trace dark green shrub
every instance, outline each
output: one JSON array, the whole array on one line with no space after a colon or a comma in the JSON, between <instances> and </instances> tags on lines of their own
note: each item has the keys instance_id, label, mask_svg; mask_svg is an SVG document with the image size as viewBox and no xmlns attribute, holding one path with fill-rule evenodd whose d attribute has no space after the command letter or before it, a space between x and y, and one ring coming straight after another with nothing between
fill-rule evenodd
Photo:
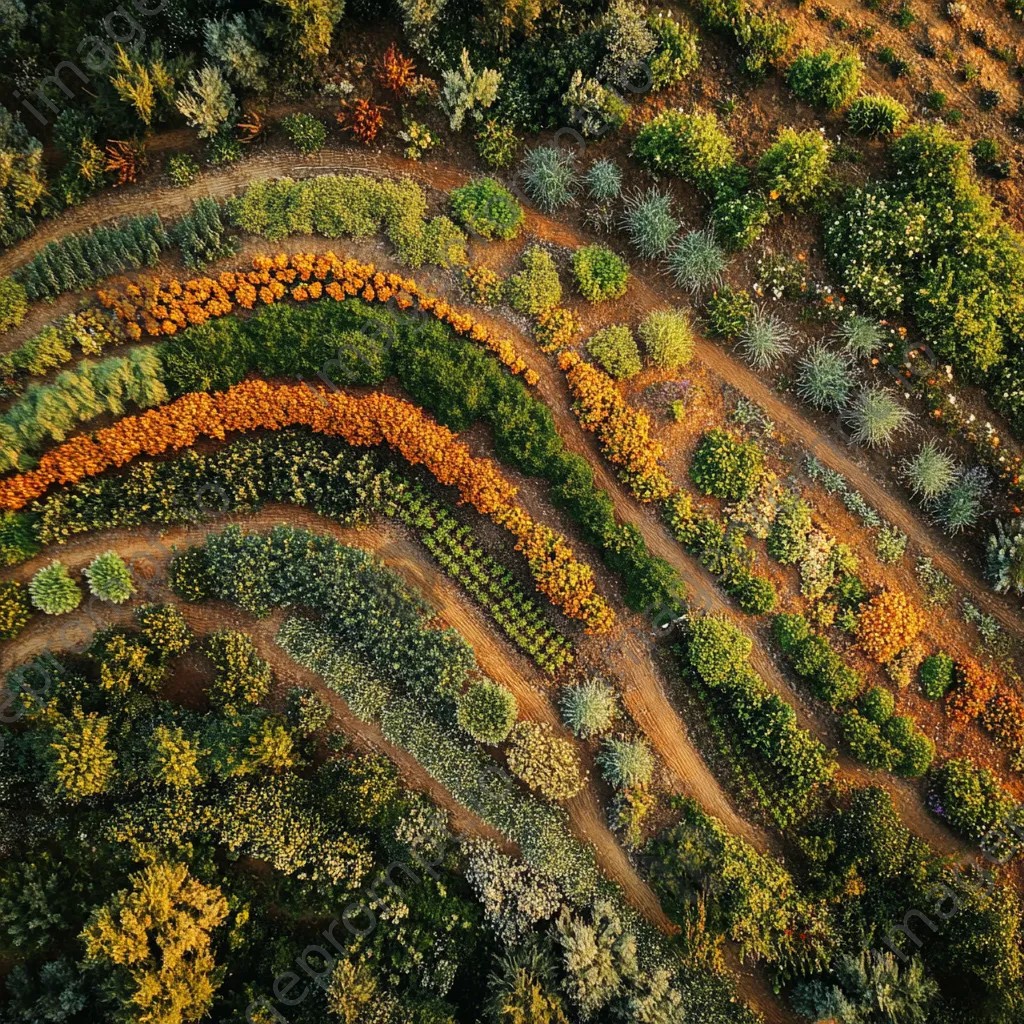
<instances>
[{"instance_id":1,"label":"dark green shrub","mask_svg":"<svg viewBox=\"0 0 1024 1024\"><path fill-rule=\"evenodd\" d=\"M899 749L883 737L879 726L865 718L856 710L850 710L840 718L840 731L853 756L870 768L891 771L902 762L902 754Z\"/></svg>"},{"instance_id":2,"label":"dark green shrub","mask_svg":"<svg viewBox=\"0 0 1024 1024\"><path fill-rule=\"evenodd\" d=\"M759 192L749 192L739 196L726 196L715 201L711 211L711 220L716 238L726 250L734 252L748 248L757 240L770 221L770 212L765 198Z\"/></svg>"},{"instance_id":3,"label":"dark green shrub","mask_svg":"<svg viewBox=\"0 0 1024 1024\"><path fill-rule=\"evenodd\" d=\"M606 247L599 245L592 245L576 249L572 258L572 269L578 289L585 298L592 302L596 302L620 298L626 293L629 276L629 268L624 260Z\"/></svg>"},{"instance_id":4,"label":"dark green shrub","mask_svg":"<svg viewBox=\"0 0 1024 1024\"><path fill-rule=\"evenodd\" d=\"M847 124L851 131L857 134L877 136L894 134L908 120L909 115L905 107L898 101L886 95L867 95L856 98L847 111Z\"/></svg>"},{"instance_id":5,"label":"dark green shrub","mask_svg":"<svg viewBox=\"0 0 1024 1024\"><path fill-rule=\"evenodd\" d=\"M587 352L613 379L620 380L635 376L642 368L639 351L630 329L625 325L611 325L596 332L587 340Z\"/></svg>"},{"instance_id":6,"label":"dark green shrub","mask_svg":"<svg viewBox=\"0 0 1024 1024\"><path fill-rule=\"evenodd\" d=\"M322 149L326 143L327 137L327 130L323 123L317 118L310 114L301 112L287 115L280 123L292 145L305 155L310 155Z\"/></svg>"},{"instance_id":7,"label":"dark green shrub","mask_svg":"<svg viewBox=\"0 0 1024 1024\"><path fill-rule=\"evenodd\" d=\"M802 50L790 66L787 77L790 86L796 95L810 105L830 110L835 110L845 105L857 92L863 71L863 63L855 51L838 48L829 47L817 52L806 49Z\"/></svg>"},{"instance_id":8,"label":"dark green shrub","mask_svg":"<svg viewBox=\"0 0 1024 1024\"><path fill-rule=\"evenodd\" d=\"M705 310L708 333L715 337L731 338L741 334L754 310L754 303L748 292L741 290L734 290L727 286L722 286L706 301Z\"/></svg>"},{"instance_id":9,"label":"dark green shrub","mask_svg":"<svg viewBox=\"0 0 1024 1024\"><path fill-rule=\"evenodd\" d=\"M934 758L935 750L934 744L917 726L913 718L906 715L892 715L881 724L881 731L884 738L901 752L900 762L894 768L895 773L910 778L919 777L928 771Z\"/></svg>"},{"instance_id":10,"label":"dark green shrub","mask_svg":"<svg viewBox=\"0 0 1024 1024\"><path fill-rule=\"evenodd\" d=\"M715 428L704 435L694 454L690 468L690 475L696 485L703 493L733 501L741 501L750 496L762 477L764 468L764 458L762 450L753 441L742 442L724 430Z\"/></svg>"},{"instance_id":11,"label":"dark green shrub","mask_svg":"<svg viewBox=\"0 0 1024 1024\"><path fill-rule=\"evenodd\" d=\"M491 178L481 178L453 190L449 193L453 218L471 231L488 239L510 240L517 236L525 219L523 210L517 199L503 186Z\"/></svg>"},{"instance_id":12,"label":"dark green shrub","mask_svg":"<svg viewBox=\"0 0 1024 1024\"><path fill-rule=\"evenodd\" d=\"M777 593L774 585L770 579L745 569L741 569L725 577L724 583L726 591L734 598L745 613L751 615L762 615L773 611L777 603Z\"/></svg>"},{"instance_id":13,"label":"dark green shrub","mask_svg":"<svg viewBox=\"0 0 1024 1024\"><path fill-rule=\"evenodd\" d=\"M951 758L938 767L933 776L930 805L937 814L946 820L955 831L972 840L982 839L993 827L1003 826L1017 803L990 769L978 766L969 758Z\"/></svg>"},{"instance_id":14,"label":"dark green shrub","mask_svg":"<svg viewBox=\"0 0 1024 1024\"><path fill-rule=\"evenodd\" d=\"M794 655L800 647L811 635L811 629L805 617L799 614L791 613L784 613L776 616L773 622L773 631L784 653L788 656Z\"/></svg>"},{"instance_id":15,"label":"dark green shrub","mask_svg":"<svg viewBox=\"0 0 1024 1024\"><path fill-rule=\"evenodd\" d=\"M952 686L954 682L955 663L949 655L943 652L939 652L925 658L919 669L921 686L922 691L927 698L933 700L941 700Z\"/></svg>"},{"instance_id":16,"label":"dark green shrub","mask_svg":"<svg viewBox=\"0 0 1024 1024\"><path fill-rule=\"evenodd\" d=\"M880 686L872 686L868 692L864 694L858 703L858 709L865 718L877 725L881 725L892 717L895 709L895 699L890 690Z\"/></svg>"}]
</instances>

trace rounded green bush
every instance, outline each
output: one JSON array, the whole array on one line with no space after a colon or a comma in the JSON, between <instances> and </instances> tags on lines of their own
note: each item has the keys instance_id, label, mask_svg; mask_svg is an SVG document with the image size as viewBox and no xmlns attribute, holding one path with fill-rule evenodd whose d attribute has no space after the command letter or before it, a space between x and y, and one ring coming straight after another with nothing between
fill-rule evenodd
<instances>
[{"instance_id":1,"label":"rounded green bush","mask_svg":"<svg viewBox=\"0 0 1024 1024\"><path fill-rule=\"evenodd\" d=\"M938 652L925 658L920 667L919 672L922 692L929 699L935 701L942 700L954 683L955 675L955 662L946 652Z\"/></svg>"},{"instance_id":2,"label":"rounded green bush","mask_svg":"<svg viewBox=\"0 0 1024 1024\"><path fill-rule=\"evenodd\" d=\"M508 736L516 722L518 714L518 706L514 694L506 688L489 680L482 680L472 684L457 700L457 716L459 724L467 733L480 742L495 745L503 742Z\"/></svg>"},{"instance_id":3,"label":"rounded green bush","mask_svg":"<svg viewBox=\"0 0 1024 1024\"><path fill-rule=\"evenodd\" d=\"M847 125L853 133L876 136L893 134L908 120L909 115L903 104L891 97L880 94L860 96L852 103L847 112Z\"/></svg>"},{"instance_id":4,"label":"rounded green bush","mask_svg":"<svg viewBox=\"0 0 1024 1024\"><path fill-rule=\"evenodd\" d=\"M10 640L19 635L31 617L31 606L28 588L24 584L14 581L1 581L0 586L0 640Z\"/></svg>"},{"instance_id":5,"label":"rounded green bush","mask_svg":"<svg viewBox=\"0 0 1024 1024\"><path fill-rule=\"evenodd\" d=\"M562 288L554 260L548 252L538 247L532 247L522 255L523 270L509 277L504 286L503 293L506 300L513 309L523 314L536 315L559 304L562 296Z\"/></svg>"},{"instance_id":6,"label":"rounded green bush","mask_svg":"<svg viewBox=\"0 0 1024 1024\"><path fill-rule=\"evenodd\" d=\"M791 128L780 129L776 142L761 156L757 166L757 180L762 191L771 201L795 207L803 206L815 198L825 182L830 162L831 145L820 132L813 130L798 132Z\"/></svg>"},{"instance_id":7,"label":"rounded green bush","mask_svg":"<svg viewBox=\"0 0 1024 1024\"><path fill-rule=\"evenodd\" d=\"M484 177L452 190L450 200L454 219L470 231L489 239L511 240L517 236L525 220L521 205L511 192L492 178Z\"/></svg>"},{"instance_id":8,"label":"rounded green bush","mask_svg":"<svg viewBox=\"0 0 1024 1024\"><path fill-rule=\"evenodd\" d=\"M579 248L574 253L572 259L572 269L579 292L589 301L596 302L618 299L626 294L630 270L623 259L606 247L599 245L591 245Z\"/></svg>"},{"instance_id":9,"label":"rounded green bush","mask_svg":"<svg viewBox=\"0 0 1024 1024\"><path fill-rule=\"evenodd\" d=\"M653 776L654 768L654 756L647 742L642 739L627 741L612 738L603 741L601 750L596 759L604 777L612 786L620 789L642 787L649 785Z\"/></svg>"},{"instance_id":10,"label":"rounded green bush","mask_svg":"<svg viewBox=\"0 0 1024 1024\"><path fill-rule=\"evenodd\" d=\"M860 699L858 707L862 715L870 721L880 725L891 718L895 709L895 697L888 689L875 685Z\"/></svg>"},{"instance_id":11,"label":"rounded green bush","mask_svg":"<svg viewBox=\"0 0 1024 1024\"><path fill-rule=\"evenodd\" d=\"M750 247L760 236L772 219L766 199L758 192L748 192L737 196L726 195L716 199L711 210L711 222L716 238L728 252L737 252Z\"/></svg>"},{"instance_id":12,"label":"rounded green bush","mask_svg":"<svg viewBox=\"0 0 1024 1024\"><path fill-rule=\"evenodd\" d=\"M282 119L281 125L293 146L306 156L317 152L323 148L327 140L327 130L324 124L317 118L309 113L292 113Z\"/></svg>"},{"instance_id":13,"label":"rounded green bush","mask_svg":"<svg viewBox=\"0 0 1024 1024\"><path fill-rule=\"evenodd\" d=\"M769 578L752 572L744 568L730 574L724 581L725 589L737 602L744 613L750 615L763 615L773 611L778 601L776 588Z\"/></svg>"},{"instance_id":14,"label":"rounded green bush","mask_svg":"<svg viewBox=\"0 0 1024 1024\"><path fill-rule=\"evenodd\" d=\"M39 570L32 578L29 584L29 593L33 606L45 614L52 615L64 614L74 610L80 604L82 595L78 585L70 576L66 567L60 562L56 560L49 565Z\"/></svg>"},{"instance_id":15,"label":"rounded green bush","mask_svg":"<svg viewBox=\"0 0 1024 1024\"><path fill-rule=\"evenodd\" d=\"M840 732L854 757L870 768L891 771L901 763L903 756L898 748L883 737L879 726L865 718L856 710L850 710L841 716L839 724Z\"/></svg>"},{"instance_id":16,"label":"rounded green bush","mask_svg":"<svg viewBox=\"0 0 1024 1024\"><path fill-rule=\"evenodd\" d=\"M811 635L811 630L805 616L795 613L783 613L775 616L773 623L773 632L782 649L783 653L790 657L795 654L799 648Z\"/></svg>"},{"instance_id":17,"label":"rounded green bush","mask_svg":"<svg viewBox=\"0 0 1024 1024\"><path fill-rule=\"evenodd\" d=\"M607 732L612 726L618 714L618 702L613 688L599 679L595 678L578 685L567 687L561 692L560 703L564 720L578 738L587 739Z\"/></svg>"},{"instance_id":18,"label":"rounded green bush","mask_svg":"<svg viewBox=\"0 0 1024 1024\"><path fill-rule=\"evenodd\" d=\"M127 601L136 592L129 568L115 551L111 550L97 556L82 573L88 581L90 592L99 599L117 604Z\"/></svg>"},{"instance_id":19,"label":"rounded green bush","mask_svg":"<svg viewBox=\"0 0 1024 1024\"><path fill-rule=\"evenodd\" d=\"M657 173L674 174L690 182L702 191L712 193L720 174L735 162L733 142L722 130L714 112L697 108L689 114L675 109L667 111L655 117L639 130L632 152L642 164Z\"/></svg>"},{"instance_id":20,"label":"rounded green bush","mask_svg":"<svg viewBox=\"0 0 1024 1024\"><path fill-rule=\"evenodd\" d=\"M748 292L741 290L734 290L727 286L721 286L705 303L705 313L708 333L714 337L729 338L738 336L743 330L755 309L754 303Z\"/></svg>"},{"instance_id":21,"label":"rounded green bush","mask_svg":"<svg viewBox=\"0 0 1024 1024\"><path fill-rule=\"evenodd\" d=\"M801 51L791 65L787 76L790 87L798 97L813 106L833 110L840 108L853 98L859 87L863 71L863 63L855 51L844 48L827 47L817 52L807 49Z\"/></svg>"},{"instance_id":22,"label":"rounded green bush","mask_svg":"<svg viewBox=\"0 0 1024 1024\"><path fill-rule=\"evenodd\" d=\"M286 695L286 717L290 726L306 737L312 736L327 725L331 717L331 709L317 693L304 687L297 686L289 688Z\"/></svg>"},{"instance_id":23,"label":"rounded green bush","mask_svg":"<svg viewBox=\"0 0 1024 1024\"><path fill-rule=\"evenodd\" d=\"M690 475L697 487L704 493L731 501L741 501L750 496L759 482L764 472L764 456L762 450L752 441L742 442L724 430L716 428L705 433L694 454L690 468Z\"/></svg>"},{"instance_id":24,"label":"rounded green bush","mask_svg":"<svg viewBox=\"0 0 1024 1024\"><path fill-rule=\"evenodd\" d=\"M747 667L752 647L752 641L740 632L730 620L719 616L707 616L692 623L687 652L689 663L707 685L717 687L728 681L730 677Z\"/></svg>"},{"instance_id":25,"label":"rounded green bush","mask_svg":"<svg viewBox=\"0 0 1024 1024\"><path fill-rule=\"evenodd\" d=\"M677 309L650 311L641 322L637 331L647 357L654 366L664 369L677 369L688 364L692 359L695 345L692 325L687 312Z\"/></svg>"},{"instance_id":26,"label":"rounded green bush","mask_svg":"<svg viewBox=\"0 0 1024 1024\"><path fill-rule=\"evenodd\" d=\"M612 325L596 332L587 340L587 352L613 379L620 380L635 376L642 368L639 351L630 329L625 325Z\"/></svg>"}]
</instances>

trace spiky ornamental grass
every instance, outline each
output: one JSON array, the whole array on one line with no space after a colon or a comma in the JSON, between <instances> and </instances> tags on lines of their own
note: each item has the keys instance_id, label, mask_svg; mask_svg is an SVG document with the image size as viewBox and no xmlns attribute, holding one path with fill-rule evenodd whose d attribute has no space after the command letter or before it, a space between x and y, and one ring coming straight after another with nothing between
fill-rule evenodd
<instances>
[{"instance_id":1,"label":"spiky ornamental grass","mask_svg":"<svg viewBox=\"0 0 1024 1024\"><path fill-rule=\"evenodd\" d=\"M759 306L755 308L741 332L737 344L737 348L746 360L755 368L761 370L772 369L792 348L790 342L793 336L793 331L781 318Z\"/></svg>"},{"instance_id":2,"label":"spiky ornamental grass","mask_svg":"<svg viewBox=\"0 0 1024 1024\"><path fill-rule=\"evenodd\" d=\"M589 197L598 202L603 202L617 197L620 193L622 181L622 172L616 162L610 159L605 158L597 161L589 168L584 177Z\"/></svg>"},{"instance_id":3,"label":"spiky ornamental grass","mask_svg":"<svg viewBox=\"0 0 1024 1024\"><path fill-rule=\"evenodd\" d=\"M728 263L726 253L717 243L714 233L710 228L689 232L673 246L666 261L666 265L678 286L694 293L702 292L721 284L723 275Z\"/></svg>"},{"instance_id":4,"label":"spiky ornamental grass","mask_svg":"<svg viewBox=\"0 0 1024 1024\"><path fill-rule=\"evenodd\" d=\"M603 742L601 750L596 759L606 780L616 788L644 787L650 783L654 769L654 755L645 740L626 741L615 739L608 739Z\"/></svg>"},{"instance_id":5,"label":"spiky ornamental grass","mask_svg":"<svg viewBox=\"0 0 1024 1024\"><path fill-rule=\"evenodd\" d=\"M871 318L858 315L853 315L839 326L837 336L844 345L849 353L855 357L869 357L880 348L885 338L885 333L879 324Z\"/></svg>"},{"instance_id":6,"label":"spiky ornamental grass","mask_svg":"<svg viewBox=\"0 0 1024 1024\"><path fill-rule=\"evenodd\" d=\"M1001 521L997 521L995 533L989 536L986 548L986 575L996 593L1004 593L1011 590L1019 596L1024 596L1024 519L1019 518L1004 526Z\"/></svg>"},{"instance_id":7,"label":"spiky ornamental grass","mask_svg":"<svg viewBox=\"0 0 1024 1024\"><path fill-rule=\"evenodd\" d=\"M634 247L643 258L655 258L664 255L672 238L678 230L679 223L672 213L672 200L670 196L652 188L644 192L638 191L625 198L625 213L622 220L622 225Z\"/></svg>"},{"instance_id":8,"label":"spiky ornamental grass","mask_svg":"<svg viewBox=\"0 0 1024 1024\"><path fill-rule=\"evenodd\" d=\"M593 678L581 684L563 689L560 701L563 719L579 739L587 739L608 732L618 715L618 703L614 690L607 684L598 678Z\"/></svg>"},{"instance_id":9,"label":"spiky ornamental grass","mask_svg":"<svg viewBox=\"0 0 1024 1024\"><path fill-rule=\"evenodd\" d=\"M961 471L950 485L939 495L934 504L934 516L936 521L947 534L956 535L975 526L982 515L985 497L989 489L988 475L982 467L974 466Z\"/></svg>"},{"instance_id":10,"label":"spiky ornamental grass","mask_svg":"<svg viewBox=\"0 0 1024 1024\"><path fill-rule=\"evenodd\" d=\"M797 377L797 391L801 398L818 408L829 411L837 411L848 405L855 383L855 376L850 357L847 353L833 350L819 344L809 348L800 362Z\"/></svg>"},{"instance_id":11,"label":"spiky ornamental grass","mask_svg":"<svg viewBox=\"0 0 1024 1024\"><path fill-rule=\"evenodd\" d=\"M575 154L551 147L538 147L527 152L523 164L523 176L527 192L542 211L550 213L561 207L575 204L579 182L575 166Z\"/></svg>"},{"instance_id":12,"label":"spiky ornamental grass","mask_svg":"<svg viewBox=\"0 0 1024 1024\"><path fill-rule=\"evenodd\" d=\"M28 585L30 598L34 607L48 615L56 615L68 613L78 607L82 596L79 587L70 576L66 567L60 562L56 560L49 565L39 570L32 578Z\"/></svg>"},{"instance_id":13,"label":"spiky ornamental grass","mask_svg":"<svg viewBox=\"0 0 1024 1024\"><path fill-rule=\"evenodd\" d=\"M903 476L914 496L927 503L933 501L953 483L956 475L956 465L952 456L938 447L937 441L929 440L918 451L915 455L902 461L901 470Z\"/></svg>"},{"instance_id":14,"label":"spiky ornamental grass","mask_svg":"<svg viewBox=\"0 0 1024 1024\"><path fill-rule=\"evenodd\" d=\"M913 417L909 410L902 406L892 394L879 387L871 387L861 390L844 416L844 420L849 428L854 442L872 447L880 447L889 444L898 433L906 429Z\"/></svg>"},{"instance_id":15,"label":"spiky ornamental grass","mask_svg":"<svg viewBox=\"0 0 1024 1024\"><path fill-rule=\"evenodd\" d=\"M116 604L124 603L136 592L130 571L124 561L115 551L110 550L99 555L82 572L88 582L90 592L99 599Z\"/></svg>"}]
</instances>

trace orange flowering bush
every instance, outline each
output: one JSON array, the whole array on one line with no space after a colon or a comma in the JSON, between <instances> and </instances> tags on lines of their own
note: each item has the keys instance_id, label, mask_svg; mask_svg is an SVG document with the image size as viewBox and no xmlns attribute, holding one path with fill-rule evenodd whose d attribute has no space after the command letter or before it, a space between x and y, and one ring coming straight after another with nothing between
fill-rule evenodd
<instances>
[{"instance_id":1,"label":"orange flowering bush","mask_svg":"<svg viewBox=\"0 0 1024 1024\"><path fill-rule=\"evenodd\" d=\"M223 440L229 433L302 425L322 434L340 437L353 446L387 445L412 464L425 466L440 483L457 488L460 502L467 503L510 531L528 560L539 590L570 617L586 622L589 632L604 632L614 621L613 613L596 591L591 567L577 561L564 539L536 522L514 502L516 490L490 459L474 458L465 444L413 404L378 392L360 398L303 385L274 385L254 379L217 394L193 393L140 415L125 417L91 435L80 435L44 455L35 470L0 481L0 509L17 510L44 493L52 483L72 483L122 465L143 454L154 456L194 445L201 436Z\"/></svg>"},{"instance_id":2,"label":"orange flowering bush","mask_svg":"<svg viewBox=\"0 0 1024 1024\"><path fill-rule=\"evenodd\" d=\"M558 353L573 343L581 334L582 326L578 316L573 311L560 307L554 306L544 310L535 320L535 335L539 347L546 353Z\"/></svg>"},{"instance_id":3,"label":"orange flowering bush","mask_svg":"<svg viewBox=\"0 0 1024 1024\"><path fill-rule=\"evenodd\" d=\"M415 280L376 270L374 264L342 259L331 251L320 254L305 253L254 256L251 271L223 272L216 277L198 277L181 282L175 279L165 283L153 276L124 286L120 291L98 290L98 301L125 323L129 337L172 335L182 328L232 313L236 306L251 310L258 302L269 305L285 299L300 302L316 300L326 296L338 302L354 296L369 302L387 302L393 299L400 309L410 309L414 304L491 351L514 374L523 373L528 384L535 385L538 378L528 367L509 338L495 336L487 326L439 299L421 292Z\"/></svg>"},{"instance_id":4,"label":"orange flowering bush","mask_svg":"<svg viewBox=\"0 0 1024 1024\"><path fill-rule=\"evenodd\" d=\"M982 723L1000 745L1011 750L1024 749L1024 702L1014 692L1003 692L990 699L981 714Z\"/></svg>"},{"instance_id":5,"label":"orange flowering bush","mask_svg":"<svg viewBox=\"0 0 1024 1024\"><path fill-rule=\"evenodd\" d=\"M583 427L598 436L605 456L619 468L619 477L627 484L638 499L645 502L663 500L676 489L659 461L664 457L664 447L650 436L650 419L645 413L629 406L610 377L598 368L586 362L575 352L567 351L559 356L559 366L565 372L570 391L575 399L574 409Z\"/></svg>"},{"instance_id":6,"label":"orange flowering bush","mask_svg":"<svg viewBox=\"0 0 1024 1024\"><path fill-rule=\"evenodd\" d=\"M970 660L957 665L957 684L947 697L946 710L951 719L960 724L966 724L982 714L988 704L996 695L999 685L999 679L994 673L977 662Z\"/></svg>"},{"instance_id":7,"label":"orange flowering bush","mask_svg":"<svg viewBox=\"0 0 1024 1024\"><path fill-rule=\"evenodd\" d=\"M902 591L883 590L869 601L860 614L858 626L858 643L867 656L880 663L887 663L917 638L924 625L923 617Z\"/></svg>"}]
</instances>

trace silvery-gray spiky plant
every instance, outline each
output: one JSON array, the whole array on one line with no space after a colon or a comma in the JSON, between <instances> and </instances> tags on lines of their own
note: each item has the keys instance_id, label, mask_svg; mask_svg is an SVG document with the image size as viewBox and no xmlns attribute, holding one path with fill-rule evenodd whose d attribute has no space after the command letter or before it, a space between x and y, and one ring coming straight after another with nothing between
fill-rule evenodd
<instances>
[{"instance_id":1,"label":"silvery-gray spiky plant","mask_svg":"<svg viewBox=\"0 0 1024 1024\"><path fill-rule=\"evenodd\" d=\"M958 534L975 526L983 513L983 501L989 489L988 474L981 466L974 466L961 471L954 480L939 496L935 502L935 519L947 534L953 535Z\"/></svg>"},{"instance_id":2,"label":"silvery-gray spiky plant","mask_svg":"<svg viewBox=\"0 0 1024 1024\"><path fill-rule=\"evenodd\" d=\"M1018 595L1024 596L1024 519L1018 518L1005 525L999 520L996 524L996 532L988 537L986 549L986 574L996 593L1004 593L1011 590Z\"/></svg>"},{"instance_id":3,"label":"silvery-gray spiky plant","mask_svg":"<svg viewBox=\"0 0 1024 1024\"><path fill-rule=\"evenodd\" d=\"M854 442L872 447L881 447L889 444L898 432L906 429L912 419L912 415L892 394L879 387L869 387L861 391L856 397L844 417Z\"/></svg>"},{"instance_id":4,"label":"silvery-gray spiky plant","mask_svg":"<svg viewBox=\"0 0 1024 1024\"><path fill-rule=\"evenodd\" d=\"M654 756L647 742L642 739L631 741L608 739L602 745L602 749L596 759L606 780L612 785L620 789L647 785L653 776L654 764Z\"/></svg>"},{"instance_id":5,"label":"silvery-gray spiky plant","mask_svg":"<svg viewBox=\"0 0 1024 1024\"><path fill-rule=\"evenodd\" d=\"M691 292L702 292L720 284L728 262L725 251L717 244L714 233L710 228L687 233L672 248L665 262L677 285Z\"/></svg>"},{"instance_id":6,"label":"silvery-gray spiky plant","mask_svg":"<svg viewBox=\"0 0 1024 1024\"><path fill-rule=\"evenodd\" d=\"M913 457L901 461L901 473L915 496L920 498L925 502L933 501L954 482L956 474L956 462L950 454L942 450L934 440L928 440Z\"/></svg>"},{"instance_id":7,"label":"silvery-gray spiky plant","mask_svg":"<svg viewBox=\"0 0 1024 1024\"><path fill-rule=\"evenodd\" d=\"M638 191L626 197L622 225L635 249L644 258L654 258L662 256L666 251L679 226L679 221L672 215L672 201L670 196L653 188L644 192Z\"/></svg>"},{"instance_id":8,"label":"silvery-gray spiky plant","mask_svg":"<svg viewBox=\"0 0 1024 1024\"><path fill-rule=\"evenodd\" d=\"M849 356L818 344L808 349L800 362L797 377L797 391L801 398L818 408L829 411L837 411L848 404L853 389L855 377Z\"/></svg>"},{"instance_id":9,"label":"silvery-gray spiky plant","mask_svg":"<svg viewBox=\"0 0 1024 1024\"><path fill-rule=\"evenodd\" d=\"M575 168L575 155L570 152L542 146L528 151L523 162L523 175L526 191L542 210L549 213L561 207L573 205L579 184Z\"/></svg>"},{"instance_id":10,"label":"silvery-gray spiky plant","mask_svg":"<svg viewBox=\"0 0 1024 1024\"><path fill-rule=\"evenodd\" d=\"M766 312L763 307L756 307L740 334L737 348L746 360L758 370L772 369L792 348L789 342L793 335L792 329L777 315Z\"/></svg>"},{"instance_id":11,"label":"silvery-gray spiky plant","mask_svg":"<svg viewBox=\"0 0 1024 1024\"><path fill-rule=\"evenodd\" d=\"M885 338L885 334L881 326L873 319L859 315L853 315L841 324L837 332L837 336L843 343L852 356L859 357L866 357L871 355L880 348Z\"/></svg>"}]
</instances>

